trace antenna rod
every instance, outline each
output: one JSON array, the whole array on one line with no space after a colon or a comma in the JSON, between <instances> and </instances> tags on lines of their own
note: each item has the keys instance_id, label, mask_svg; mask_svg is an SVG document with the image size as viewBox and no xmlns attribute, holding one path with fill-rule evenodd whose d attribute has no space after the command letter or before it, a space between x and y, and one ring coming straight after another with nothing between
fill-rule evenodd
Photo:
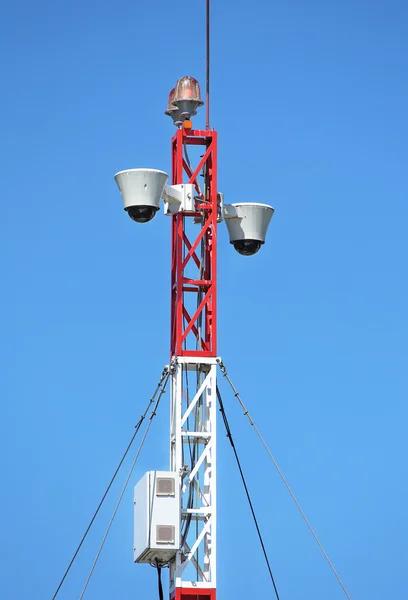
<instances>
[{"instance_id":1,"label":"antenna rod","mask_svg":"<svg viewBox=\"0 0 408 600\"><path fill-rule=\"evenodd\" d=\"M206 130L208 131L210 128L210 0L206 0Z\"/></svg>"}]
</instances>

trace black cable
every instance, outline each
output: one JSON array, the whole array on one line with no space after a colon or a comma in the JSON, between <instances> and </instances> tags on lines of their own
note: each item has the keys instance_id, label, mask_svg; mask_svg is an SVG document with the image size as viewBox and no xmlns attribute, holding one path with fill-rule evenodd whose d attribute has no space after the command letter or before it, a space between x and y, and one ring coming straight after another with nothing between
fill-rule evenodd
<instances>
[{"instance_id":1,"label":"black cable","mask_svg":"<svg viewBox=\"0 0 408 600\"><path fill-rule=\"evenodd\" d=\"M188 153L187 148L187 146L184 140L183 144L183 148L186 162L191 172L192 174L193 172L193 168L192 170L191 164Z\"/></svg>"},{"instance_id":2,"label":"black cable","mask_svg":"<svg viewBox=\"0 0 408 600\"><path fill-rule=\"evenodd\" d=\"M227 433L227 437L229 440L233 450L244 487L253 518L260 542L267 566L275 592L277 600L280 600L278 592L272 572L271 568L257 520L253 506L242 469L236 448L234 443L224 407L218 385L217 387L217 396L222 416Z\"/></svg>"},{"instance_id":3,"label":"black cable","mask_svg":"<svg viewBox=\"0 0 408 600\"><path fill-rule=\"evenodd\" d=\"M136 425L135 430L125 451L99 503L97 508L94 513L88 526L85 531L79 544L52 598L52 600L55 600L77 556L91 528L116 477L127 455L146 416L150 407L153 403L156 395L168 373L166 368L162 374L161 378L151 399L150 399L145 411Z\"/></svg>"},{"instance_id":4,"label":"black cable","mask_svg":"<svg viewBox=\"0 0 408 600\"><path fill-rule=\"evenodd\" d=\"M164 600L163 590L161 578L161 567L159 563L158 559L156 559L156 565L158 577L158 584L159 600Z\"/></svg>"}]
</instances>

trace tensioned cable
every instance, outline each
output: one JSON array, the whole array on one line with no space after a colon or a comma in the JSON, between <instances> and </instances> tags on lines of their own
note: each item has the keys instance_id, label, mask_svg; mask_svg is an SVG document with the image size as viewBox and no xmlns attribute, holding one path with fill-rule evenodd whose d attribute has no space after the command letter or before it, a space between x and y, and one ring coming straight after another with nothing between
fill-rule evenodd
<instances>
[{"instance_id":1,"label":"tensioned cable","mask_svg":"<svg viewBox=\"0 0 408 600\"><path fill-rule=\"evenodd\" d=\"M325 558L348 599L352 600L345 586L328 556L305 514L302 509L292 490L289 485L267 445L258 428L252 419L240 396L232 382L226 370L225 365L221 362L219 362L220 369L224 376L227 380L234 394L250 423L256 432L264 447L271 459L279 475L292 498L302 517L309 529Z\"/></svg>"},{"instance_id":2,"label":"tensioned cable","mask_svg":"<svg viewBox=\"0 0 408 600\"><path fill-rule=\"evenodd\" d=\"M55 600L78 554L92 526L115 479L127 455L144 420L149 410L155 399L157 393L161 387L165 378L168 377L168 369L167 367L163 370L162 375L150 400L144 412L135 427L135 430L123 455L106 489L94 513L88 526L85 531L61 580L51 600Z\"/></svg>"},{"instance_id":3,"label":"tensioned cable","mask_svg":"<svg viewBox=\"0 0 408 600\"><path fill-rule=\"evenodd\" d=\"M129 472L110 520L97 553L86 581L79 600L82 600L86 591L95 568L112 525L132 474L152 423L153 419L156 415L157 410L162 396L164 394L167 382L170 375L170 371L167 371L164 382L150 416L149 421L142 439L135 457L133 461Z\"/></svg>"},{"instance_id":4,"label":"tensioned cable","mask_svg":"<svg viewBox=\"0 0 408 600\"><path fill-rule=\"evenodd\" d=\"M228 438L234 453L237 464L241 477L250 508L264 556L270 576L277 600L280 600L274 577L273 575L268 557L263 540L260 530L251 499L244 475L242 469L238 455L229 425L219 389L217 386L217 396L221 412Z\"/></svg>"},{"instance_id":5,"label":"tensioned cable","mask_svg":"<svg viewBox=\"0 0 408 600\"><path fill-rule=\"evenodd\" d=\"M183 141L183 147L185 160L192 174L194 171L191 165L191 164L187 148L187 145L185 141ZM195 182L198 189L197 190L199 194L199 196L202 196L202 192L198 181L197 178Z\"/></svg>"}]
</instances>

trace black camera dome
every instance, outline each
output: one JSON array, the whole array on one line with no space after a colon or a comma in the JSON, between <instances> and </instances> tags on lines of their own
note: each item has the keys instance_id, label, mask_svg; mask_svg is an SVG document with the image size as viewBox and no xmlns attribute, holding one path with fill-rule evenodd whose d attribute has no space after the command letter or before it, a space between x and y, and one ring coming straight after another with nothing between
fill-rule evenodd
<instances>
[{"instance_id":1,"label":"black camera dome","mask_svg":"<svg viewBox=\"0 0 408 600\"><path fill-rule=\"evenodd\" d=\"M158 208L154 206L144 205L137 205L129 207L126 209L130 218L134 221L140 223L145 223L151 221L154 217L158 209Z\"/></svg>"},{"instance_id":2,"label":"black camera dome","mask_svg":"<svg viewBox=\"0 0 408 600\"><path fill-rule=\"evenodd\" d=\"M246 256L250 256L256 254L259 250L261 248L262 242L258 240L247 239L243 240L238 240L232 243L235 249L240 255Z\"/></svg>"}]
</instances>

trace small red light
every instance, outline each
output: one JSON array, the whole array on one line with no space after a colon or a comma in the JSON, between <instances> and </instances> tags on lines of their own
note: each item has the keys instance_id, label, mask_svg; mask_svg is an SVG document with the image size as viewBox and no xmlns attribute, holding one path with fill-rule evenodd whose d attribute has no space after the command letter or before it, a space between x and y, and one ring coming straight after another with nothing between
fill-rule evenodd
<instances>
[{"instance_id":1,"label":"small red light","mask_svg":"<svg viewBox=\"0 0 408 600\"><path fill-rule=\"evenodd\" d=\"M178 109L174 106L173 102L175 98L175 94L176 90L174 87L170 92L169 95L168 100L167 111L165 112L170 111L176 110Z\"/></svg>"},{"instance_id":2,"label":"small red light","mask_svg":"<svg viewBox=\"0 0 408 600\"><path fill-rule=\"evenodd\" d=\"M175 88L173 88L170 92L168 99L168 104L167 109L165 112L165 114L171 117L173 121L174 125L178 127L182 125L184 119L182 118L179 110L173 103L175 95Z\"/></svg>"},{"instance_id":3,"label":"small red light","mask_svg":"<svg viewBox=\"0 0 408 600\"><path fill-rule=\"evenodd\" d=\"M201 100L200 87L198 82L194 77L186 76L179 79L176 85L175 90L175 96L173 99L173 105L177 102L184 101L182 100L194 101L196 104L196 106L203 106L203 101Z\"/></svg>"}]
</instances>

